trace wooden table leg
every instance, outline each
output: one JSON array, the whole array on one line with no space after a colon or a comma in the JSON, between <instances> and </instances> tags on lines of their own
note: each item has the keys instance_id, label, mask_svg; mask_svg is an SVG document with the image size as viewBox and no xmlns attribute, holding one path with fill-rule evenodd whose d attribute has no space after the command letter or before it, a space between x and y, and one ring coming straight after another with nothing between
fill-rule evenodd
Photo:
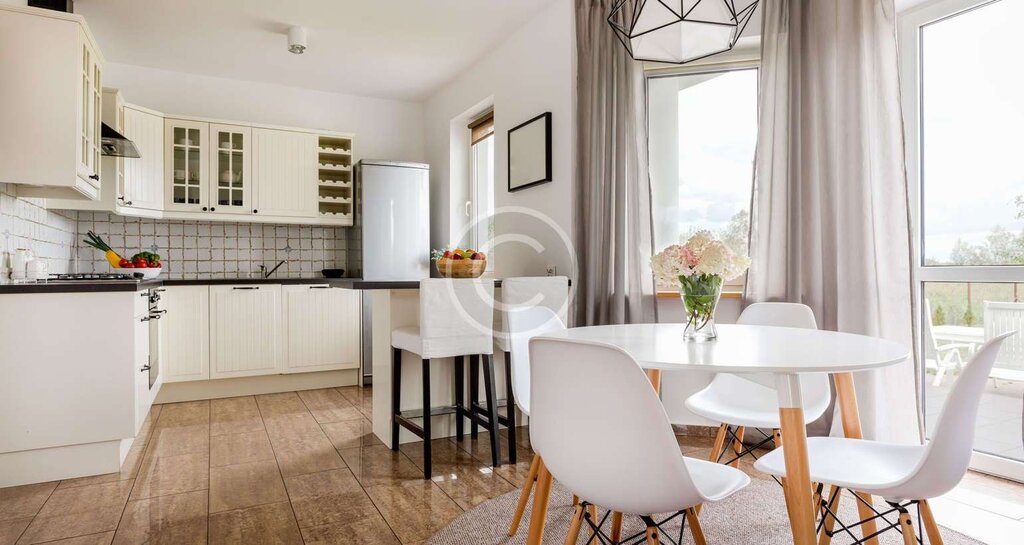
<instances>
[{"instance_id":1,"label":"wooden table leg","mask_svg":"<svg viewBox=\"0 0 1024 545\"><path fill-rule=\"evenodd\" d=\"M811 496L812 492L811 487L807 451L805 419L802 404L799 375L777 375L777 385L782 439L784 444L784 458L786 470L788 509L794 545L815 545L815 519Z\"/></svg>"},{"instance_id":2,"label":"wooden table leg","mask_svg":"<svg viewBox=\"0 0 1024 545\"><path fill-rule=\"evenodd\" d=\"M645 371L655 391L660 397L661 390L662 374L661 370L657 369L646 369Z\"/></svg>"},{"instance_id":3,"label":"wooden table leg","mask_svg":"<svg viewBox=\"0 0 1024 545\"><path fill-rule=\"evenodd\" d=\"M851 373L837 373L833 375L836 388L837 398L845 437L853 439L862 439L863 437L858 405L853 376ZM857 502L858 512L862 521L874 516L873 512L865 503ZM873 534L877 531L877 521L873 520L862 525L862 535L867 536ZM868 504L872 504L872 497L868 494L853 491L855 494ZM877 536L865 541L866 545L878 545Z\"/></svg>"},{"instance_id":4,"label":"wooden table leg","mask_svg":"<svg viewBox=\"0 0 1024 545\"><path fill-rule=\"evenodd\" d=\"M541 459L539 463L539 469L536 487L534 493L533 506L531 515L527 541L527 545L541 545L549 502L552 483L552 476Z\"/></svg>"}]
</instances>

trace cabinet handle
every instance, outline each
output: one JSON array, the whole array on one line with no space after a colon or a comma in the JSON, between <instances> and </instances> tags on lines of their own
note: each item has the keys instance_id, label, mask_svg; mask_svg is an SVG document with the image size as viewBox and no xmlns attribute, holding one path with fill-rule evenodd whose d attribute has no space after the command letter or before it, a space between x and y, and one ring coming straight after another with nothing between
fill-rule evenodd
<instances>
[{"instance_id":1,"label":"cabinet handle","mask_svg":"<svg viewBox=\"0 0 1024 545\"><path fill-rule=\"evenodd\" d=\"M132 206L134 202L130 201L126 201L125 196L121 196L117 198L120 201L126 206Z\"/></svg>"},{"instance_id":2,"label":"cabinet handle","mask_svg":"<svg viewBox=\"0 0 1024 545\"><path fill-rule=\"evenodd\" d=\"M260 288L257 286L252 286L236 287L238 286L231 288L234 290L257 290Z\"/></svg>"},{"instance_id":3,"label":"cabinet handle","mask_svg":"<svg viewBox=\"0 0 1024 545\"><path fill-rule=\"evenodd\" d=\"M328 286L321 286L317 285L319 286L309 286L309 289L329 289L332 287Z\"/></svg>"},{"instance_id":4,"label":"cabinet handle","mask_svg":"<svg viewBox=\"0 0 1024 545\"><path fill-rule=\"evenodd\" d=\"M99 182L100 178L98 174L94 174L89 176L87 176L91 179L92 179Z\"/></svg>"},{"instance_id":5,"label":"cabinet handle","mask_svg":"<svg viewBox=\"0 0 1024 545\"><path fill-rule=\"evenodd\" d=\"M140 370L140 372L145 372L150 371L151 367L151 365L144 365Z\"/></svg>"},{"instance_id":6,"label":"cabinet handle","mask_svg":"<svg viewBox=\"0 0 1024 545\"><path fill-rule=\"evenodd\" d=\"M253 209L253 214L257 214L258 212L258 210L257 209Z\"/></svg>"},{"instance_id":7,"label":"cabinet handle","mask_svg":"<svg viewBox=\"0 0 1024 545\"><path fill-rule=\"evenodd\" d=\"M210 210L211 212L216 210L215 209L214 207L210 207Z\"/></svg>"},{"instance_id":8,"label":"cabinet handle","mask_svg":"<svg viewBox=\"0 0 1024 545\"><path fill-rule=\"evenodd\" d=\"M206 206L202 207L202 211L208 211L208 207L204 207Z\"/></svg>"}]
</instances>

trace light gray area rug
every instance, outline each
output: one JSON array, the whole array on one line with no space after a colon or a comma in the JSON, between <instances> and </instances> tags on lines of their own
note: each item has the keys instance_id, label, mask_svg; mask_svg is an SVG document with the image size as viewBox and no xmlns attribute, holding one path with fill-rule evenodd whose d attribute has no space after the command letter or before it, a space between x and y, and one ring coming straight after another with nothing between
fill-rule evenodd
<instances>
[{"instance_id":1,"label":"light gray area rug","mask_svg":"<svg viewBox=\"0 0 1024 545\"><path fill-rule=\"evenodd\" d=\"M781 487L771 480L753 479L750 486L725 501L706 505L701 512L700 519L708 544L750 544L783 545L792 543L792 536L788 523ZM531 504L527 510L516 537L506 536L519 496L518 490L484 503L458 517L428 541L429 545L523 545L526 541ZM555 482L550 503L543 543L561 545L564 541L573 511L571 494ZM857 521L855 500L845 495L840 505L840 519L848 522ZM980 542L943 527L943 539L947 545L980 544ZM643 529L642 522L636 517L625 517L623 537L631 535ZM902 535L893 529L879 537L881 545L903 545ZM673 539L678 539L680 522L678 517L665 527ZM834 544L848 544L854 541L849 535L839 533L832 539ZM590 536L589 532L581 535L578 544L586 544ZM687 528L683 543L694 543ZM916 529L916 510L912 510ZM610 524L605 521L605 533ZM605 513L602 509L598 516L603 517Z\"/></svg>"}]
</instances>

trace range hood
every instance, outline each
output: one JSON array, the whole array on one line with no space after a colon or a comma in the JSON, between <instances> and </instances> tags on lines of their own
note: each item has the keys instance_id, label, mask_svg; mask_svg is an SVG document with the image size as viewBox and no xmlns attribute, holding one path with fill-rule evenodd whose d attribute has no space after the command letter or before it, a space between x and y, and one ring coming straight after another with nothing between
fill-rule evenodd
<instances>
[{"instance_id":1,"label":"range hood","mask_svg":"<svg viewBox=\"0 0 1024 545\"><path fill-rule=\"evenodd\" d=\"M137 148L133 142L105 123L101 123L101 148L103 156L109 156L131 158L141 158Z\"/></svg>"}]
</instances>

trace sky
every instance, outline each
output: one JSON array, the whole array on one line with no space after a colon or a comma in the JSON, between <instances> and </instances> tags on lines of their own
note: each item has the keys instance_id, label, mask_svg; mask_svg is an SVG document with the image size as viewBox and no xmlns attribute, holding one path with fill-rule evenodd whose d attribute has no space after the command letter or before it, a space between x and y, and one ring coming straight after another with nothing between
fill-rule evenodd
<instances>
[{"instance_id":1,"label":"sky","mask_svg":"<svg viewBox=\"0 0 1024 545\"><path fill-rule=\"evenodd\" d=\"M1024 220L1016 219L1015 197L1024 193L1024 43L1019 26L1024 17L1024 0L1002 0L927 26L922 29L923 93L922 123L924 251L927 258L944 261L958 237L971 242L981 242L997 225L1018 233L1024 228Z\"/></svg>"}]
</instances>

